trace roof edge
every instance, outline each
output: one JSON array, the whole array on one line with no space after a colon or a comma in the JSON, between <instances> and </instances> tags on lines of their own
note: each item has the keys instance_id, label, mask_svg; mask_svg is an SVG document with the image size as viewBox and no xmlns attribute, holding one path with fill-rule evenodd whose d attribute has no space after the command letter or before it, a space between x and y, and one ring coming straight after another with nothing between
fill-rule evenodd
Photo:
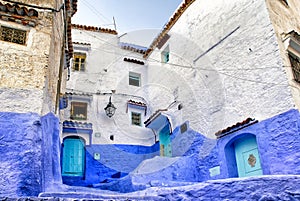
<instances>
[{"instance_id":1,"label":"roof edge","mask_svg":"<svg viewBox=\"0 0 300 201\"><path fill-rule=\"evenodd\" d=\"M144 55L144 58L148 58L148 57L153 51L157 46L159 43L170 30L178 20L184 12L192 3L196 1L197 0L185 0L184 3L182 3L172 16L168 22L167 22L162 30L158 35L152 42L147 50Z\"/></svg>"},{"instance_id":2,"label":"roof edge","mask_svg":"<svg viewBox=\"0 0 300 201\"><path fill-rule=\"evenodd\" d=\"M85 25L73 24L72 23L72 28L75 28L76 29L89 31L98 32L106 33L116 35L118 34L116 30L105 28L98 27Z\"/></svg>"}]
</instances>

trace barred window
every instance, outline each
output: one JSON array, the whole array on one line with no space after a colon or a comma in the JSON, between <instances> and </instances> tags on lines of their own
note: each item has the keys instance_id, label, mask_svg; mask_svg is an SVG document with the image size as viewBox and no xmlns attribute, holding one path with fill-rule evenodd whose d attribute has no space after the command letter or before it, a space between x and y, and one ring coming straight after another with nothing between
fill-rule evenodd
<instances>
[{"instance_id":1,"label":"barred window","mask_svg":"<svg viewBox=\"0 0 300 201\"><path fill-rule=\"evenodd\" d=\"M289 54L289 58L290 60L293 73L294 78L296 82L300 83L300 63L299 58L296 57L291 55L292 54Z\"/></svg>"},{"instance_id":2,"label":"barred window","mask_svg":"<svg viewBox=\"0 0 300 201\"><path fill-rule=\"evenodd\" d=\"M72 102L71 105L71 114L70 119L77 120L87 120L87 103L81 102Z\"/></svg>"},{"instance_id":3,"label":"barred window","mask_svg":"<svg viewBox=\"0 0 300 201\"><path fill-rule=\"evenodd\" d=\"M0 40L14 43L18 44L25 45L26 43L27 32L26 31L13 28L2 26L0 26Z\"/></svg>"},{"instance_id":4,"label":"barred window","mask_svg":"<svg viewBox=\"0 0 300 201\"><path fill-rule=\"evenodd\" d=\"M80 53L76 52L78 53L74 53L73 60L74 58L73 63L73 70L78 71L85 71L85 67L86 55L85 53Z\"/></svg>"},{"instance_id":5,"label":"barred window","mask_svg":"<svg viewBox=\"0 0 300 201\"><path fill-rule=\"evenodd\" d=\"M132 112L131 115L131 119L132 125L142 126L141 125L141 113Z\"/></svg>"}]
</instances>

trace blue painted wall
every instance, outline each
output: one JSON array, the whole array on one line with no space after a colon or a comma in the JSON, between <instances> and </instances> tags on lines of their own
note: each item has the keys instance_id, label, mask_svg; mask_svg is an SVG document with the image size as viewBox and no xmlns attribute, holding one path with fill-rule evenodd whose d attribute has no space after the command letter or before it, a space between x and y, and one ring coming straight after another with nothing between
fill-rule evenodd
<instances>
[{"instance_id":1,"label":"blue painted wall","mask_svg":"<svg viewBox=\"0 0 300 201\"><path fill-rule=\"evenodd\" d=\"M235 156L232 145L235 140L248 135L256 136L257 143L263 172L264 175L273 174L271 175L286 174L300 174L300 131L300 118L298 110L291 110L255 124L216 140L206 138L202 135L190 129L181 134L179 126L175 129L172 135L172 142L173 158L163 157L157 157L144 161L142 166L137 169L119 182L115 182L108 185L98 186L101 188L125 192L143 189L152 186L174 186L178 182L201 182L209 180L221 179L233 177L238 177L235 162ZM149 172L145 167L150 167L156 171ZM164 162L169 164L163 167Z\"/></svg>"},{"instance_id":2,"label":"blue painted wall","mask_svg":"<svg viewBox=\"0 0 300 201\"><path fill-rule=\"evenodd\" d=\"M232 143L237 139L246 135L252 135L256 136L261 163L264 175L269 174L300 174L300 152L299 154L300 146L300 131L299 127L300 123L299 112L296 110L291 110L250 126L224 137L218 140L218 149L222 178L237 177L234 165L234 157L229 149L232 149Z\"/></svg>"},{"instance_id":3,"label":"blue painted wall","mask_svg":"<svg viewBox=\"0 0 300 201\"><path fill-rule=\"evenodd\" d=\"M57 161L57 155L53 155L53 151L59 143L54 144L52 139L57 140L58 135L53 135L53 133L58 132L58 126L55 128L54 124L59 122L57 118L52 114L47 115L41 118L38 114L30 113L21 114L17 113L0 113L0 184L0 195L3 196L13 197L18 196L36 196L46 188L46 183L53 183L54 179L59 180L60 175L57 172L57 168L59 164L52 163L52 161Z\"/></svg>"},{"instance_id":4,"label":"blue painted wall","mask_svg":"<svg viewBox=\"0 0 300 201\"><path fill-rule=\"evenodd\" d=\"M42 162L43 178L43 191L50 191L56 188L57 190L57 185L62 183L61 171L60 158L61 143L60 142L60 129L59 120L53 113L49 113L41 118L41 124L43 140L42 141L42 154L43 158Z\"/></svg>"},{"instance_id":5,"label":"blue painted wall","mask_svg":"<svg viewBox=\"0 0 300 201\"><path fill-rule=\"evenodd\" d=\"M173 158L165 157L159 157L159 144L150 147L129 145L92 145L86 147L86 171L82 185L95 187L123 192L128 192L152 187L175 186L185 185L194 182L200 182L231 177L236 177L233 164L234 157L230 150L233 142L240 137L250 134L256 136L262 167L264 174L280 175L285 174L300 174L300 116L298 110L291 110L274 117L257 123L217 140L208 139L195 131L189 129L181 134L179 127L175 129L171 137L172 141ZM59 129L59 121L52 113L42 117L36 114L28 113L24 114L10 113L0 113L0 197L31 196L36 196L43 191L58 191L65 188L61 184L61 177ZM220 188L220 194L225 188L229 181L244 192L244 184L239 187L240 180L232 180L216 181L216 187ZM267 176L270 187L270 191L279 185L275 176ZM253 187L259 185L263 178L255 179L255 177L242 180L246 184L253 183ZM255 194L250 198L277 199L276 194L265 193L263 198ZM207 187L206 192L211 192L211 196L215 193L212 188ZM146 167L158 170L150 172L145 172ZM94 153L100 154L100 160L94 159ZM300 192L285 192L284 196L290 193L294 196ZM292 178L286 179L281 180L294 183ZM162 163L171 162L162 168ZM295 185L291 191L300 186ZM73 190L69 186L68 191ZM223 194L229 196L229 192ZM198 192L192 189L191 192Z\"/></svg>"},{"instance_id":6,"label":"blue painted wall","mask_svg":"<svg viewBox=\"0 0 300 201\"><path fill-rule=\"evenodd\" d=\"M152 146L125 145L90 145L86 146L85 173L84 177L63 177L63 182L68 185L87 186L92 186L96 184L103 183L108 183L119 178L126 176L130 172L134 170L143 160L151 158L159 154L159 144L157 143ZM94 158L94 154L100 154L100 159L98 160Z\"/></svg>"}]
</instances>

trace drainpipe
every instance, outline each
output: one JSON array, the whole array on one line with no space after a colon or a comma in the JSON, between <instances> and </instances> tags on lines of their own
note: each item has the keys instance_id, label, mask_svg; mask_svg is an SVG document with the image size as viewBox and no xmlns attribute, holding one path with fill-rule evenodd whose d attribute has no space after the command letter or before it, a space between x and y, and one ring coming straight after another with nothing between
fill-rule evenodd
<instances>
[{"instance_id":1,"label":"drainpipe","mask_svg":"<svg viewBox=\"0 0 300 201\"><path fill-rule=\"evenodd\" d=\"M62 75L64 67L64 63L65 57L64 59L65 54L65 50L66 46L65 46L67 34L67 23L68 23L66 19L66 14L65 10L66 8L64 3L63 14L64 28L63 41L61 51L61 56L59 70L59 74L57 86L56 102L55 107L55 113L58 114L59 114L59 103L61 88L62 79Z\"/></svg>"}]
</instances>

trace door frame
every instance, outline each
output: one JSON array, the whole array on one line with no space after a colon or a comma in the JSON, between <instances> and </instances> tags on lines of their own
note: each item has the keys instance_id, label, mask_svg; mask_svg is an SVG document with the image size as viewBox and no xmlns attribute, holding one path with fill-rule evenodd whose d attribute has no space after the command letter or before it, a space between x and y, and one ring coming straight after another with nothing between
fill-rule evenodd
<instances>
[{"instance_id":1,"label":"door frame","mask_svg":"<svg viewBox=\"0 0 300 201\"><path fill-rule=\"evenodd\" d=\"M239 177L236 158L235 152L235 148L234 144L240 139L245 138L249 138L254 137L256 141L258 152L260 159L261 166L262 170L262 173L265 174L263 162L260 152L260 149L258 141L256 135L251 133L242 133L238 135L237 135L227 142L227 143L224 148L225 157L225 161L227 166L228 177L232 178L233 177Z\"/></svg>"},{"instance_id":2,"label":"door frame","mask_svg":"<svg viewBox=\"0 0 300 201\"><path fill-rule=\"evenodd\" d=\"M80 177L84 177L85 173L85 169L86 163L85 165L86 159L86 148L85 150L86 143L85 139L79 136L68 136L64 138L63 138L61 157L61 170L62 176ZM76 139L80 140L83 144L83 152L84 150L82 157L82 175L77 175L65 174L63 173L64 157L64 144L65 140L67 140L68 139Z\"/></svg>"}]
</instances>

